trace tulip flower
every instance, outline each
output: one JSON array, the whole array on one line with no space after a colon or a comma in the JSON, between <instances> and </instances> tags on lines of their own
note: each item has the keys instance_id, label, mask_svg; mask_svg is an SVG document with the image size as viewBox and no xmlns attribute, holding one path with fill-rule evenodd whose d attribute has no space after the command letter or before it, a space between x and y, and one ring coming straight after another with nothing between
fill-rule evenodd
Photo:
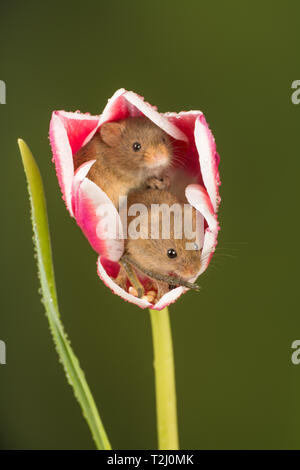
<instances>
[{"instance_id":1,"label":"tulip flower","mask_svg":"<svg viewBox=\"0 0 300 470\"><path fill-rule=\"evenodd\" d=\"M200 270L192 282L206 270L216 247L218 231L217 211L220 200L218 189L220 182L218 170L219 158L213 136L202 112L194 111L175 113L159 113L156 108L145 102L143 98L131 91L119 89L108 102L101 115L93 116L76 112L53 111L50 127L50 139L58 180L67 209L80 227L93 248L98 254L97 269L99 277L113 292L124 299L141 307L160 310L172 303L188 289L184 287L177 287L166 294L154 305L144 299L138 298L123 289L114 282L119 269L118 261L124 252L124 240L120 237L110 238L100 235L105 232L104 219L99 210L104 204L111 206L110 214L121 228L121 219L116 209L104 191L86 176L95 160L83 164L75 171L74 156L78 150L92 139L103 123L143 115L152 121L170 136L171 140L182 147L181 158L186 174L185 196L187 200L200 214L202 219L201 232L198 236L202 249Z\"/></svg>"}]
</instances>

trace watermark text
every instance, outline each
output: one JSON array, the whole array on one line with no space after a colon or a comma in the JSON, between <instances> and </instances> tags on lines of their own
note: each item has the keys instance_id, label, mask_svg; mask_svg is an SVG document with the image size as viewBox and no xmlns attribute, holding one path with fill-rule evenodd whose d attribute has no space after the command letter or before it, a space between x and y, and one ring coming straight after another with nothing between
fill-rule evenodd
<instances>
[{"instance_id":1,"label":"watermark text","mask_svg":"<svg viewBox=\"0 0 300 470\"><path fill-rule=\"evenodd\" d=\"M2 340L0 340L0 364L4 365L5 363L6 365L6 345L4 341Z\"/></svg>"},{"instance_id":2,"label":"watermark text","mask_svg":"<svg viewBox=\"0 0 300 470\"><path fill-rule=\"evenodd\" d=\"M6 85L4 81L2 80L0 80L0 104L6 104Z\"/></svg>"},{"instance_id":3,"label":"watermark text","mask_svg":"<svg viewBox=\"0 0 300 470\"><path fill-rule=\"evenodd\" d=\"M185 240L185 249L190 250L199 249L198 242L199 234L203 233L204 229L204 224L202 215L189 204L177 203L170 205L164 203L147 206L141 203L134 203L127 207L127 198L122 196L119 205L119 214L113 205L108 203L100 204L96 211L99 221L96 232L99 239L113 240L129 238L133 240L142 239L164 240L177 239Z\"/></svg>"},{"instance_id":4,"label":"watermark text","mask_svg":"<svg viewBox=\"0 0 300 470\"><path fill-rule=\"evenodd\" d=\"M292 343L291 348L294 350L291 356L291 360L294 365L299 365L300 363L300 340L294 340Z\"/></svg>"}]
</instances>

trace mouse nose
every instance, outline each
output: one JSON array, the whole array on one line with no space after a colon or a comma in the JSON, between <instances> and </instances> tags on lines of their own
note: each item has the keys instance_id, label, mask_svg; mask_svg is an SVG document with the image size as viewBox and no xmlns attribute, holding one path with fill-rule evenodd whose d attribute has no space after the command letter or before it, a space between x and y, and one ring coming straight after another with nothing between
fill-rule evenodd
<instances>
[{"instance_id":1,"label":"mouse nose","mask_svg":"<svg viewBox=\"0 0 300 470\"><path fill-rule=\"evenodd\" d=\"M194 277L199 272L200 268L200 261L198 265L197 263L197 266L188 266L183 269L181 275L187 280L188 280Z\"/></svg>"},{"instance_id":2,"label":"mouse nose","mask_svg":"<svg viewBox=\"0 0 300 470\"><path fill-rule=\"evenodd\" d=\"M145 160L147 165L151 167L159 166L165 164L167 164L169 160L169 152L166 146L161 144L156 147L153 146L149 147L145 153Z\"/></svg>"}]
</instances>

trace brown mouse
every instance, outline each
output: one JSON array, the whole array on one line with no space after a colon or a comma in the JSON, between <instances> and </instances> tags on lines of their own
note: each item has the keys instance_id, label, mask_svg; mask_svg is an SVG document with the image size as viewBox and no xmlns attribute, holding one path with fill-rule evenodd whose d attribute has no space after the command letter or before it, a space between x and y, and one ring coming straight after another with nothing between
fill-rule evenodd
<instances>
[{"instance_id":1,"label":"brown mouse","mask_svg":"<svg viewBox=\"0 0 300 470\"><path fill-rule=\"evenodd\" d=\"M168 178L164 176L164 172L171 162L172 156L172 148L169 136L149 119L143 116L139 116L102 124L99 130L91 140L74 155L74 164L76 170L82 163L96 159L87 176L107 194L114 204L118 208L120 196L126 196L130 190L144 186L159 188L166 187L168 183Z\"/></svg>"},{"instance_id":2,"label":"brown mouse","mask_svg":"<svg viewBox=\"0 0 300 470\"><path fill-rule=\"evenodd\" d=\"M159 300L162 296L172 288L176 287L176 279L178 279L178 285L184 285L189 287L189 281L196 277L200 269L201 261L201 250L195 240L199 237L187 238L183 230L182 239L177 239L174 221L178 220L178 211L176 216L171 211L170 222L170 235L166 240L163 231L163 216L161 212L151 220L151 214L154 214L155 208L152 204L157 205L166 204L167 209L175 204L184 215L184 206L175 195L166 190L142 189L131 192L128 197L128 212L134 204L142 204L146 207L148 216L139 219L141 223L138 227L139 236L132 236L130 225L141 212L136 215L129 215L127 219L128 231L128 237L125 241L124 264L121 257L121 268L118 276L115 280L122 288L137 296L142 296L146 292L146 299L152 303ZM185 215L191 230L195 231L197 214L195 209L190 206L191 211ZM139 289L126 270L128 264L135 269L139 281L142 285L142 291L138 293ZM151 238L151 228L153 233L157 238ZM182 227L184 227L184 220L182 216Z\"/></svg>"}]
</instances>

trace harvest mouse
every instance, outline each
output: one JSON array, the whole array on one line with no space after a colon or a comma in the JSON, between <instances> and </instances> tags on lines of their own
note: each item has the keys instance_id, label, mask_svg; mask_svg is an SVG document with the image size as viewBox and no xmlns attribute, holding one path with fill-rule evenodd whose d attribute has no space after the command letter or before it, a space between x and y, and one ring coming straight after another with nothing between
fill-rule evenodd
<instances>
[{"instance_id":1,"label":"harvest mouse","mask_svg":"<svg viewBox=\"0 0 300 470\"><path fill-rule=\"evenodd\" d=\"M96 159L87 176L107 194L118 210L119 196L126 196L130 190L144 186L146 187L163 188L168 186L168 178L164 175L164 171L170 165L172 157L172 150L170 138L164 131L145 116L131 117L117 121L104 123L92 139L74 155L74 164L76 170L82 163Z\"/></svg>"},{"instance_id":2,"label":"harvest mouse","mask_svg":"<svg viewBox=\"0 0 300 470\"><path fill-rule=\"evenodd\" d=\"M127 216L128 237L125 241L125 250L120 262L121 267L118 276L115 280L122 288L137 296L142 297L146 291L146 299L151 303L158 300L172 288L181 285L196 289L196 285L188 282L196 276L200 269L201 259L201 250L197 243L196 229L197 211L189 205L190 212L184 212L184 206L175 195L166 190L150 189L140 189L130 193L128 197L128 213L134 204L143 204L146 209L142 218L139 214L139 229L133 237L130 227L131 223L137 220L136 216ZM157 207L163 203L168 210L175 204L179 212L170 212L170 227L169 234L163 230L168 229L162 211L155 212ZM178 217L182 217L182 231L178 223ZM189 224L190 235L184 229L185 224ZM179 228L181 238L178 238L177 228ZM137 272L138 279L134 278Z\"/></svg>"}]
</instances>

